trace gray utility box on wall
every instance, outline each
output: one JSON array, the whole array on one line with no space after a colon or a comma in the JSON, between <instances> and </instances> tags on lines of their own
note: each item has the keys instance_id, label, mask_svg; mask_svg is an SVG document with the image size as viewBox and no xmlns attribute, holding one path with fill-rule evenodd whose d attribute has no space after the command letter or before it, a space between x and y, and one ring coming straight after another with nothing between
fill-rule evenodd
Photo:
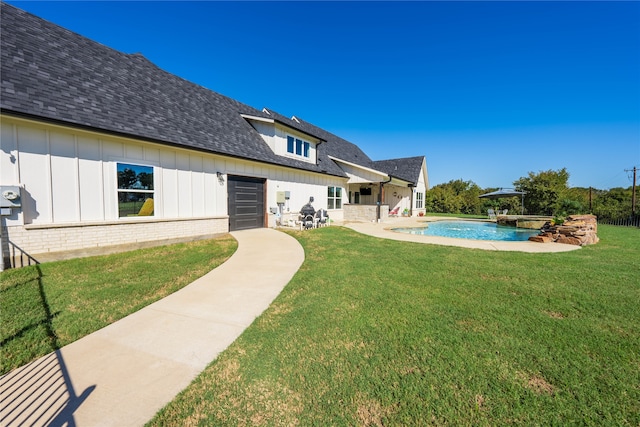
<instances>
[{"instance_id":1,"label":"gray utility box on wall","mask_svg":"<svg viewBox=\"0 0 640 427\"><path fill-rule=\"evenodd\" d=\"M4 216L7 215L11 215L11 208L21 208L20 186L10 186L2 185L0 188L0 214Z\"/></svg>"},{"instance_id":2,"label":"gray utility box on wall","mask_svg":"<svg viewBox=\"0 0 640 427\"><path fill-rule=\"evenodd\" d=\"M277 198L276 202L279 204L284 204L286 200L289 200L290 198L290 192L288 191L278 191L276 194L276 198Z\"/></svg>"}]
</instances>

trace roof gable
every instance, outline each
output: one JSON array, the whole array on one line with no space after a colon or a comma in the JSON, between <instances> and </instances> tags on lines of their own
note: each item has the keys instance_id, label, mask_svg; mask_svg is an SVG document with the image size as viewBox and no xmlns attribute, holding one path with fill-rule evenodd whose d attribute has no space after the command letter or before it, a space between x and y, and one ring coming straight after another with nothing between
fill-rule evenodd
<instances>
[{"instance_id":1,"label":"roof gable","mask_svg":"<svg viewBox=\"0 0 640 427\"><path fill-rule=\"evenodd\" d=\"M420 174L425 160L424 156L412 157L386 160L376 161L373 162L375 168L386 173L391 176L405 180L416 184L419 180Z\"/></svg>"},{"instance_id":2,"label":"roof gable","mask_svg":"<svg viewBox=\"0 0 640 427\"><path fill-rule=\"evenodd\" d=\"M287 127L295 130L302 133L310 136L323 142L325 140L316 133L312 133L309 129L305 129L297 120L290 119L283 115L267 108L263 108L262 112L268 116L273 120Z\"/></svg>"}]
</instances>

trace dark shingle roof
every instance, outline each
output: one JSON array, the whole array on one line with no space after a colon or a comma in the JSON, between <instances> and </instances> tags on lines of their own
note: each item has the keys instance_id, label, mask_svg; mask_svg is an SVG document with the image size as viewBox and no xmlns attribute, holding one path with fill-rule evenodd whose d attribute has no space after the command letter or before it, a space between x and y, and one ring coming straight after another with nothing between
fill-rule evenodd
<instances>
[{"instance_id":1,"label":"dark shingle roof","mask_svg":"<svg viewBox=\"0 0 640 427\"><path fill-rule=\"evenodd\" d=\"M265 113L161 70L141 55L122 53L39 18L5 3L0 3L1 80L0 107L3 113L12 113L125 135L157 142L340 176L346 176L338 167L328 168L323 163L334 163L324 156L317 165L275 155L253 127L240 114L266 117Z\"/></svg>"},{"instance_id":2,"label":"dark shingle roof","mask_svg":"<svg viewBox=\"0 0 640 427\"><path fill-rule=\"evenodd\" d=\"M190 82L160 69L140 54L121 53L0 1L0 61L1 67L0 108L3 113L20 115L147 140L160 143L344 177L345 173L329 156L386 173L413 182L417 181L423 157L374 162L356 145L299 118L294 120L272 111L264 112ZM321 140L317 152L318 163L314 164L276 155L243 115L269 118Z\"/></svg>"},{"instance_id":3,"label":"dark shingle roof","mask_svg":"<svg viewBox=\"0 0 640 427\"><path fill-rule=\"evenodd\" d=\"M380 171L384 172L388 175L416 184L418 181L424 160L424 156L418 156L414 157L375 161L373 163L373 168Z\"/></svg>"},{"instance_id":4,"label":"dark shingle roof","mask_svg":"<svg viewBox=\"0 0 640 427\"><path fill-rule=\"evenodd\" d=\"M274 120L279 123L283 124L290 128L297 130L303 133L314 137L318 139L322 142L325 141L318 133L312 133L309 129L302 125L297 121L289 118L279 113L265 107L262 111L270 118Z\"/></svg>"}]
</instances>

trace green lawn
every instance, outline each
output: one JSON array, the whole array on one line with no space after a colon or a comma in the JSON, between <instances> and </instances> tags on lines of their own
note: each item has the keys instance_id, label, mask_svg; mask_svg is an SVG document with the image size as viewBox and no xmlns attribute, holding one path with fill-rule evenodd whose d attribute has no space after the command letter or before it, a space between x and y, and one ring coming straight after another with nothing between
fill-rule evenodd
<instances>
[{"instance_id":1,"label":"green lawn","mask_svg":"<svg viewBox=\"0 0 640 427\"><path fill-rule=\"evenodd\" d=\"M1 362L0 373L4 374L35 359L74 341L150 304L180 289L219 265L231 256L237 247L237 242L229 235L214 239L138 250L133 252L47 263L35 266L0 272L0 318Z\"/></svg>"},{"instance_id":2,"label":"green lawn","mask_svg":"<svg viewBox=\"0 0 640 427\"><path fill-rule=\"evenodd\" d=\"M306 262L271 306L224 352L192 384L149 423L156 426L219 425L506 425L640 425L640 229L600 226L598 244L568 253L530 254L478 250L375 239L338 226L291 233L305 246ZM181 287L218 265L235 250L235 241L229 235L223 239L148 249L122 254L51 263L2 273L0 322L3 372L85 335Z\"/></svg>"},{"instance_id":3,"label":"green lawn","mask_svg":"<svg viewBox=\"0 0 640 427\"><path fill-rule=\"evenodd\" d=\"M486 251L374 239L337 226L292 233L303 245L307 257L301 269L265 313L187 388L149 423L154 426L211 425L349 425L395 426L418 425L640 425L640 230L602 226L599 244L567 253L533 254Z\"/></svg>"}]
</instances>

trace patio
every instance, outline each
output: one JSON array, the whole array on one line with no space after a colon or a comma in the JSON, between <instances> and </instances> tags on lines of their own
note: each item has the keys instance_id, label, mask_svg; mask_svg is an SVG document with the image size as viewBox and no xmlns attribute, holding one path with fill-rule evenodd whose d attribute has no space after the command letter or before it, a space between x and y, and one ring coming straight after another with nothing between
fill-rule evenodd
<instances>
[{"instance_id":1,"label":"patio","mask_svg":"<svg viewBox=\"0 0 640 427\"><path fill-rule=\"evenodd\" d=\"M512 251L533 253L564 252L580 249L580 246L552 243L540 243L528 241L513 242L509 241L494 241L463 239L434 236L425 236L394 232L392 228L405 227L423 227L429 222L447 220L459 220L474 221L473 219L450 217L441 217L426 216L422 217L389 217L382 223L370 222L361 222L351 221L335 222L336 225L342 225L360 233L380 238L427 244L431 244L497 251Z\"/></svg>"}]
</instances>

